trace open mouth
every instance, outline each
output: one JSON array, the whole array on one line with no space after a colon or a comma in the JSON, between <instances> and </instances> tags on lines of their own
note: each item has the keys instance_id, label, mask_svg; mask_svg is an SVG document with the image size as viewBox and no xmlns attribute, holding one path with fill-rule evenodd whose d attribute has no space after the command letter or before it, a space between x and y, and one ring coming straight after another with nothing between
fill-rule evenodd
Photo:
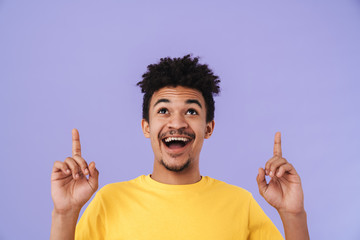
<instances>
[{"instance_id":1,"label":"open mouth","mask_svg":"<svg viewBox=\"0 0 360 240\"><path fill-rule=\"evenodd\" d=\"M185 137L167 137L163 139L162 140L162 141L168 148L173 150L180 149L181 149L188 145L192 140L192 139Z\"/></svg>"}]
</instances>

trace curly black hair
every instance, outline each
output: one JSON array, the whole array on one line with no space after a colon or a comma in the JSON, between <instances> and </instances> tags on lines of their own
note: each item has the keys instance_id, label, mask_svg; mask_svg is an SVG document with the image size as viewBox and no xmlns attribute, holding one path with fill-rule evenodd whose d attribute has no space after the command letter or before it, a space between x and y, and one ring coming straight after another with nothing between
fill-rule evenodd
<instances>
[{"instance_id":1,"label":"curly black hair","mask_svg":"<svg viewBox=\"0 0 360 240\"><path fill-rule=\"evenodd\" d=\"M220 81L219 77L213 74L212 70L205 64L199 64L199 57L192 58L190 53L181 58L169 58L171 57L161 58L159 63L155 64L151 64L147 66L147 72L142 75L143 80L136 84L141 87L142 94L144 92L143 101L143 119L149 122L149 106L152 95L158 90L164 87L174 87L181 86L195 89L201 92L204 98L206 106L206 119L207 123L214 119L214 113L215 109L213 95L216 95L220 93L220 89L219 85Z\"/></svg>"}]
</instances>

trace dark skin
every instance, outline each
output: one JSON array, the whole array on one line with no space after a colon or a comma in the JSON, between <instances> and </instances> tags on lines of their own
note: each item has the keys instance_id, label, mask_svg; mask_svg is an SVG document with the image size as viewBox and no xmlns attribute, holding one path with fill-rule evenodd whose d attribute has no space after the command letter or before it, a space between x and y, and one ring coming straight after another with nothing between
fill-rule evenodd
<instances>
[{"instance_id":1,"label":"dark skin","mask_svg":"<svg viewBox=\"0 0 360 240\"><path fill-rule=\"evenodd\" d=\"M175 88L162 88L154 95L154 99L167 99L168 102L162 101L163 106L158 106L152 102L150 109L150 121L142 120L142 127L145 136L150 138L154 153L154 170L152 176L156 181L169 184L189 184L197 182L201 179L199 168L199 157L203 141L211 136L215 125L215 121L206 122L206 112L204 99L199 91L190 88L179 87ZM72 157L66 158L64 162L56 161L54 165L51 177L51 192L54 204L54 208L52 216L51 239L73 239L77 220L81 208L97 190L99 173L94 162L88 164L81 156L80 138L77 129L72 130ZM284 226L286 240L302 239L301 240L309 239L304 206L304 199L300 178L294 167L282 157L280 132L275 134L273 157L266 162L264 169L260 167L257 179L260 193L268 203L278 210ZM177 137L188 137L192 140L184 148L168 149L159 138L162 133L168 135L175 130ZM168 169L160 162L162 161L172 168L184 166L190 159L190 164L181 171L176 172ZM180 129L194 135L193 139L191 135L181 134ZM269 183L266 182L265 175L269 175L271 179Z\"/></svg>"},{"instance_id":2,"label":"dark skin","mask_svg":"<svg viewBox=\"0 0 360 240\"><path fill-rule=\"evenodd\" d=\"M273 157L265 163L265 169L259 167L259 172L256 179L259 187L259 192L269 204L276 208L282 220L284 226L285 236L286 239L310 239L307 226L306 213L304 207L304 197L300 177L293 166L284 158L282 157L281 140L281 133L277 132L275 135L274 144ZM267 183L265 177L265 175L271 176L271 180Z\"/></svg>"},{"instance_id":3,"label":"dark skin","mask_svg":"<svg viewBox=\"0 0 360 240\"><path fill-rule=\"evenodd\" d=\"M284 158L282 157L281 142L281 135L279 131L275 135L273 156L265 165L265 170L260 167L257 179L260 194L264 197L267 202L279 211L283 211L291 213L298 213L304 210L303 200L304 198L300 177L293 166ZM270 183L266 183L265 174L271 177Z\"/></svg>"},{"instance_id":4,"label":"dark skin","mask_svg":"<svg viewBox=\"0 0 360 240\"><path fill-rule=\"evenodd\" d=\"M81 147L79 133L77 129L72 129L72 157L66 158L64 162L56 161L54 164L51 176L51 193L54 204L54 208L52 214L52 222L50 239L74 239L75 229L76 224L81 208L91 197L96 191L98 187L98 179L99 173L95 166L94 161L89 164L81 156Z\"/></svg>"},{"instance_id":5,"label":"dark skin","mask_svg":"<svg viewBox=\"0 0 360 240\"><path fill-rule=\"evenodd\" d=\"M81 156L81 149L79 133L76 129L73 129L72 134L72 157L66 158L64 162L58 161L54 163L53 172L51 177L52 197L54 201L54 208L60 212L65 212L75 208L81 209L82 206L89 200L93 193L95 193L98 187L98 172L95 167L95 163L91 162L88 166L85 160ZM89 178L85 177L89 174Z\"/></svg>"}]
</instances>

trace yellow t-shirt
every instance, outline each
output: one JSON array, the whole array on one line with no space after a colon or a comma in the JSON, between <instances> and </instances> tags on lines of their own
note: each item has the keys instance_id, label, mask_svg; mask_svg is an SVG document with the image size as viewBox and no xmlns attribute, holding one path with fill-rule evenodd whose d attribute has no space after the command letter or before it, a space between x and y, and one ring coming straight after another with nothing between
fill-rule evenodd
<instances>
[{"instance_id":1,"label":"yellow t-shirt","mask_svg":"<svg viewBox=\"0 0 360 240\"><path fill-rule=\"evenodd\" d=\"M111 240L147 240L151 239L158 240L195 240L214 240L283 239L280 233L271 221L265 214L249 192L239 187L205 176L200 181L193 184L181 185L171 185L158 182L152 179L149 174L140 176L130 181L115 183L104 186L96 195L77 224L75 236L76 240L102 239Z\"/></svg>"}]
</instances>

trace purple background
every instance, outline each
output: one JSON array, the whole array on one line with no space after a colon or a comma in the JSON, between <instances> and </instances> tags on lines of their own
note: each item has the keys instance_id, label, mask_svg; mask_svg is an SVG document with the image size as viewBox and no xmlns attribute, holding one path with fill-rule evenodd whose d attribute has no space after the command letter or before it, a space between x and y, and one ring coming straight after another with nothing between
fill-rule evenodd
<instances>
[{"instance_id":1,"label":"purple background","mask_svg":"<svg viewBox=\"0 0 360 240\"><path fill-rule=\"evenodd\" d=\"M276 211L264 201L258 192L256 181L257 170L272 156L273 138L276 131L282 131L283 154L296 168L302 178L311 239L360 239L360 183L359 179L360 119L360 2L355 0L329 1L197 1L100 1L32 1L0 0L0 145L1 157L0 190L0 239L49 239L52 205L50 193L50 176L53 162L71 156L71 128L79 128L83 155L88 162L95 161L100 172L100 185L132 179L142 174L148 174L152 172L153 156L149 140L144 138L140 127L142 96L136 84L146 70L146 66L166 56L177 57L192 53L210 66L222 79L222 94L216 98L215 131L211 139L205 141L200 161L201 173L248 189L281 231L282 224Z\"/></svg>"}]
</instances>

